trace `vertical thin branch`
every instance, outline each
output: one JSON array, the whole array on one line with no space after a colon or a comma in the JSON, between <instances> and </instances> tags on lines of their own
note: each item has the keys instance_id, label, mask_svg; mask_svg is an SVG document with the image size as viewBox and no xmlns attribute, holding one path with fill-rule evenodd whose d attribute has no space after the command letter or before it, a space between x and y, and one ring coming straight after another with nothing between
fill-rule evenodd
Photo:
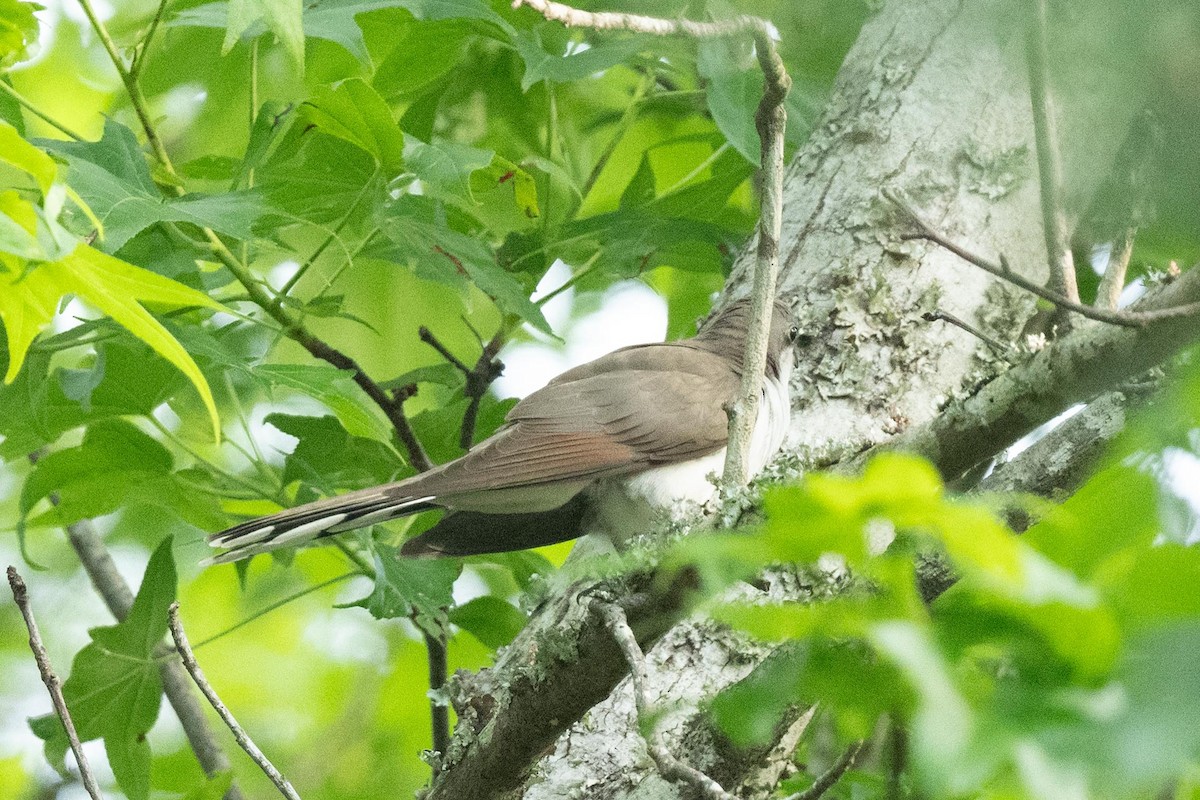
<instances>
[{"instance_id":1,"label":"vertical thin branch","mask_svg":"<svg viewBox=\"0 0 1200 800\"><path fill-rule=\"evenodd\" d=\"M734 796L724 790L714 779L676 758L666 746L650 721L653 717L652 702L647 690L649 676L644 655L622 607L613 603L593 602L592 609L602 617L625 657L630 669L630 675L639 725L649 753L663 777L684 783L691 787L701 796L710 800L735 800Z\"/></svg>"},{"instance_id":2,"label":"vertical thin branch","mask_svg":"<svg viewBox=\"0 0 1200 800\"><path fill-rule=\"evenodd\" d=\"M1115 241L1111 242L1111 248L1105 270L1098 285L1095 306L1111 310L1118 310L1120 297L1124 288L1129 263L1131 259L1136 232L1136 228L1131 226L1124 229Z\"/></svg>"},{"instance_id":3,"label":"vertical thin branch","mask_svg":"<svg viewBox=\"0 0 1200 800\"><path fill-rule=\"evenodd\" d=\"M765 30L755 30L756 48L765 79L764 95L756 113L756 124L761 141L760 208L757 254L751 289L752 303L740 391L730 413L729 436L722 482L727 489L739 488L749 482L749 458L753 429L757 416L763 376L765 372L768 340L779 266L778 252L782 221L784 131L786 124L786 110L783 104L791 82L772 40Z\"/></svg>"},{"instance_id":4,"label":"vertical thin branch","mask_svg":"<svg viewBox=\"0 0 1200 800\"><path fill-rule=\"evenodd\" d=\"M447 646L444 636L435 636L424 632L424 638L427 651L427 657L429 684L431 693L439 696L444 689L448 675ZM432 737L432 750L444 755L447 751L450 741L449 705L442 697L431 696L430 702Z\"/></svg>"},{"instance_id":5,"label":"vertical thin branch","mask_svg":"<svg viewBox=\"0 0 1200 800\"><path fill-rule=\"evenodd\" d=\"M33 615L25 583L14 567L7 567L7 578L15 601L24 619L29 635L29 642L43 682L49 693L56 712L64 726L71 749L75 757L83 785L93 800L102 800L102 796L91 770L74 724L62 693L61 683L52 667Z\"/></svg>"},{"instance_id":6,"label":"vertical thin branch","mask_svg":"<svg viewBox=\"0 0 1200 800\"><path fill-rule=\"evenodd\" d=\"M168 609L168 621L171 635L186 670L201 691L233 734L236 741L276 786L284 797L290 800L301 800L294 788L254 743L239 724L206 679L194 656L179 618L179 603L175 601Z\"/></svg>"},{"instance_id":7,"label":"vertical thin branch","mask_svg":"<svg viewBox=\"0 0 1200 800\"><path fill-rule=\"evenodd\" d=\"M1029 79L1040 181L1040 188L1044 233L1049 264L1048 288L1074 302L1080 301L1064 205L1064 176L1054 101L1048 78L1047 0L1031 0L1032 5L1028 36L1028 59Z\"/></svg>"}]
</instances>

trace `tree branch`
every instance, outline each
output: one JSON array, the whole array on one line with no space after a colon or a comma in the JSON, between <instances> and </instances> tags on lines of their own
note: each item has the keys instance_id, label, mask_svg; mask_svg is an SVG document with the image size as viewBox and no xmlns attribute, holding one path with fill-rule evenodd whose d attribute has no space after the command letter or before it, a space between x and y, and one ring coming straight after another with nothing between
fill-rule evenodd
<instances>
[{"instance_id":1,"label":"tree branch","mask_svg":"<svg viewBox=\"0 0 1200 800\"><path fill-rule=\"evenodd\" d=\"M646 687L649 679L645 656L627 620L624 610L616 604L594 601L591 605L592 611L604 619L609 631L620 648L629 667L638 724L650 755L662 775L668 779L685 783L707 800L734 800L733 796L727 792L712 778L675 757L657 732L653 720L653 704Z\"/></svg>"},{"instance_id":2,"label":"tree branch","mask_svg":"<svg viewBox=\"0 0 1200 800\"><path fill-rule=\"evenodd\" d=\"M250 757L271 780L287 800L300 800L299 796L287 780L252 741L233 716L207 681L193 654L179 618L179 604L177 600L170 605L168 612L168 623L172 638L185 668L201 691L233 734L236 741Z\"/></svg>"},{"instance_id":3,"label":"tree branch","mask_svg":"<svg viewBox=\"0 0 1200 800\"><path fill-rule=\"evenodd\" d=\"M838 782L845 773L854 763L863 746L863 742L859 741L851 745L834 764L811 785L806 789L788 796L785 800L817 800Z\"/></svg>"},{"instance_id":4,"label":"tree branch","mask_svg":"<svg viewBox=\"0 0 1200 800\"><path fill-rule=\"evenodd\" d=\"M452 685L452 698L459 720L451 743L425 800L483 800L496 797L518 785L533 762L587 711L608 696L628 671L627 663L602 619L590 612L589 604L593 596L618 597L643 649L667 631L682 615L684 594L694 577L684 571L673 583L656 583L648 570L603 580L575 582L545 601L516 639L499 653L494 667L475 674L459 673Z\"/></svg>"},{"instance_id":5,"label":"tree branch","mask_svg":"<svg viewBox=\"0 0 1200 800\"><path fill-rule=\"evenodd\" d=\"M1143 327L1162 320L1193 316L1200 313L1200 302L1189 302L1170 307L1156 308L1147 310L1113 311L1085 305L1035 283L1010 268L1002 255L998 264L970 251L947 238L929 223L892 189L886 188L882 190L883 196L904 212L918 230L915 234L903 235L903 239L923 239L941 246L973 265L1060 307L1073 311L1089 319L1129 328Z\"/></svg>"},{"instance_id":6,"label":"tree branch","mask_svg":"<svg viewBox=\"0 0 1200 800\"><path fill-rule=\"evenodd\" d=\"M1079 402L1083 402L1150 369L1200 339L1200 327L1193 318L1161 317L1138 328L1087 325L1052 343L1025 362L994 379L975 394L953 404L928 423L912 428L843 464L848 471L860 468L871 455L884 450L901 450L917 453L930 459L949 480L958 476L974 465L1008 447L1020 437ZM1186 272L1173 283L1147 296L1136 306L1140 316L1148 317L1164 307L1173 309L1200 302L1200 268Z\"/></svg>"},{"instance_id":7,"label":"tree branch","mask_svg":"<svg viewBox=\"0 0 1200 800\"><path fill-rule=\"evenodd\" d=\"M52 667L32 612L26 585L14 566L8 566L7 577L15 601L24 619L29 635L29 644L34 656L40 674L50 696L55 710L63 725L78 767L83 785L93 800L103 800L90 766L62 693L61 683Z\"/></svg>"},{"instance_id":8,"label":"tree branch","mask_svg":"<svg viewBox=\"0 0 1200 800\"><path fill-rule=\"evenodd\" d=\"M1040 192L1044 232L1049 268L1048 288L1077 304L1080 299L1064 208L1064 178L1054 102L1048 79L1048 41L1046 0L1034 0L1027 38L1027 57L1031 99L1040 181Z\"/></svg>"}]
</instances>

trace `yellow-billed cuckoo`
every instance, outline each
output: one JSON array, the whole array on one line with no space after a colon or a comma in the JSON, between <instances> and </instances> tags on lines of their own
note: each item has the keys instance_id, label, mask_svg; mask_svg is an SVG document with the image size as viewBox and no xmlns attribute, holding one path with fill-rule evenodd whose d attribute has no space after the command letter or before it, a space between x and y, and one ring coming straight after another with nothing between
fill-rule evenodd
<instances>
[{"instance_id":1,"label":"yellow-billed cuckoo","mask_svg":"<svg viewBox=\"0 0 1200 800\"><path fill-rule=\"evenodd\" d=\"M708 476L722 470L729 426L726 408L739 391L749 311L748 300L731 303L691 340L626 347L564 372L517 404L497 432L458 459L402 481L326 499L239 524L209 538L213 547L228 548L210 561L223 563L439 507L449 511L435 526L403 544L401 555L416 557L455 556L524 549L568 540L594 530L619 534L651 521L655 513L709 500L716 491ZM782 445L790 420L789 379L794 363L793 345L798 332L786 303L775 301L758 413L752 433L750 473L757 473Z\"/></svg>"}]
</instances>

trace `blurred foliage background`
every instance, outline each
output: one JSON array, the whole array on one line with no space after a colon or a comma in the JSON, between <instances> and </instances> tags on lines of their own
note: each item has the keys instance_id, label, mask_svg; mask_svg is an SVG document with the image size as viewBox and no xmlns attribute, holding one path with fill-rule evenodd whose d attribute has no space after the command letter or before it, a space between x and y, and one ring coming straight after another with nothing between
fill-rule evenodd
<instances>
[{"instance_id":1,"label":"blurred foliage background","mask_svg":"<svg viewBox=\"0 0 1200 800\"><path fill-rule=\"evenodd\" d=\"M470 393L463 374L419 337L422 325L468 367L494 335L517 380L482 397L475 440L492 432L518 393L601 347L692 333L756 220L752 175L759 149L752 121L762 82L747 46L568 31L499 0L318 0L314 2L113 2L90 5L136 86L137 107L81 4L0 0L0 309L5 341L0 350L0 482L1 556L25 571L53 660L79 698L101 684L104 670L69 669L96 626L112 624L61 528L90 519L128 582L158 607L177 594L200 661L225 700L306 797L404 797L428 779L418 753L431 744L424 632L450 628L449 669L482 667L524 622L523 592L533 595L568 547L431 567L379 568L415 521L295 555L200 571L205 535L252 514L412 474L385 415L340 370L313 359L290 334L295 323L350 355L386 389L418 388L404 407L434 462L456 457ZM881 587L877 599L763 618L751 609L716 607L714 614L759 636L800 643L716 709L733 736L751 740L773 724L778 707L799 698L824 700L837 715L829 734L840 744L865 736L881 714L912 721L914 782L889 786L885 769L857 771L835 789L839 796L964 795L1075 797L1089 785L1132 796L1194 792L1197 619L1193 516L1170 482L1194 467L1199 390L1193 374L1129 441L1095 489L1018 546L980 509L955 507L920 463L889 461L856 483L813 483L775 495L758 562L839 553ZM1082 259L1111 240L1110 220L1141 214L1132 274L1135 284L1200 255L1196 184L1200 174L1200 15L1184 0L1061 18L1063 80L1086 101L1090 58L1124 59L1130 85L1107 87L1143 98L1156 113L1149 168L1089 199ZM789 100L788 152L804 141L872 4L831 0L734 2L653 3L652 13L700 18L748 12L771 18L796 86ZM112 790L134 797L219 797L223 783L206 783L173 715L154 706L93 719L92 760ZM47 762L27 720L49 710L14 606L0 609L0 797L81 796ZM864 564L860 532L881 517L947 551L968 577L937 620L911 596L911 556ZM267 781L234 752L236 778L251 796L271 796ZM61 764L58 730L44 719L33 726ZM136 645L128 627L99 636L109 649ZM154 685L152 669L121 672L121 686ZM972 549L953 534L967 524L990 546ZM145 122L158 133L169 167L146 142ZM1118 465L1127 455L1163 481ZM736 576L722 566L713 587Z\"/></svg>"}]
</instances>

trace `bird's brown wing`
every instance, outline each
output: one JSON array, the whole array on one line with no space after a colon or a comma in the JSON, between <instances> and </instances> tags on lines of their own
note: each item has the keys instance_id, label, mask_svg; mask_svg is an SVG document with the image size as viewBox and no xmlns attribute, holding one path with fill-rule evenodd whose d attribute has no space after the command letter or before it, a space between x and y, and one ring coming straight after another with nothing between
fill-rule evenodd
<instances>
[{"instance_id":1,"label":"bird's brown wing","mask_svg":"<svg viewBox=\"0 0 1200 800\"><path fill-rule=\"evenodd\" d=\"M618 362L579 374L568 373L520 402L508 415L508 427L465 456L419 479L419 493L439 496L552 482L588 480L640 471L652 466L706 456L726 445L728 420L723 406L735 396L739 380L722 358L681 345L651 345L654 357L644 360L634 347L604 357ZM655 369L638 369L649 362Z\"/></svg>"}]
</instances>

